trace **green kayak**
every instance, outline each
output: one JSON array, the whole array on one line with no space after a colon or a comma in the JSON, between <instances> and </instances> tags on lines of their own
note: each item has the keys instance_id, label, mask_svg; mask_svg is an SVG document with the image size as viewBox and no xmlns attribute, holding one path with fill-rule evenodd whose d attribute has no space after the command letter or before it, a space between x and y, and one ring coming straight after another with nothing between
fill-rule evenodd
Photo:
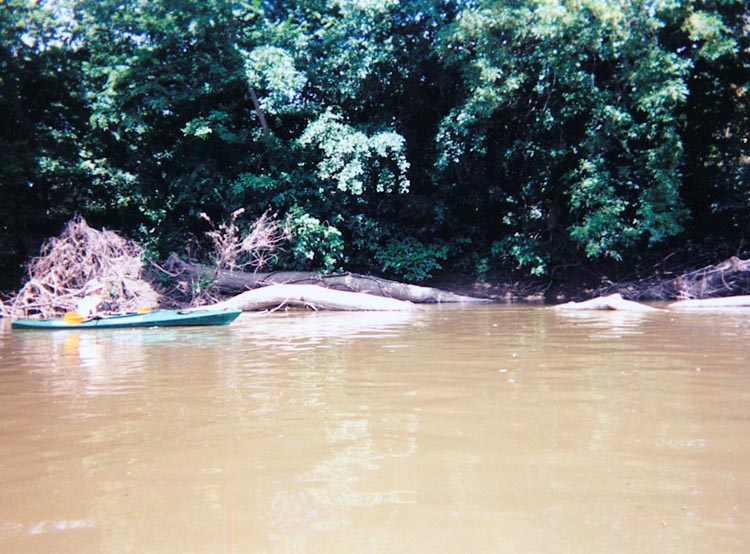
<instances>
[{"instance_id":1,"label":"green kayak","mask_svg":"<svg viewBox=\"0 0 750 554\"><path fill-rule=\"evenodd\" d=\"M241 311L193 311L185 312L174 310L156 310L145 313L105 316L90 319L79 322L70 322L62 318L43 320L26 319L14 321L11 327L15 329L37 329L42 330L123 328L150 327L203 326L228 325L240 315Z\"/></svg>"}]
</instances>

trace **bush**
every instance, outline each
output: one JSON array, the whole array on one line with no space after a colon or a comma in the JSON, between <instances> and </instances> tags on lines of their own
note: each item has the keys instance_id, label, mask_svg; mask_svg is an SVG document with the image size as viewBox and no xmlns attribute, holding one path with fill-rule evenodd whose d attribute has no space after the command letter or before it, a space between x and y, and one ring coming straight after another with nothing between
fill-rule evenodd
<instances>
[{"instance_id":1,"label":"bush","mask_svg":"<svg viewBox=\"0 0 750 554\"><path fill-rule=\"evenodd\" d=\"M446 260L449 248L447 245L433 244L425 244L414 238L409 238L392 240L383 248L376 253L376 257L382 265L382 270L392 276L414 282L421 282L432 277L432 272L442 268L441 262Z\"/></svg>"}]
</instances>

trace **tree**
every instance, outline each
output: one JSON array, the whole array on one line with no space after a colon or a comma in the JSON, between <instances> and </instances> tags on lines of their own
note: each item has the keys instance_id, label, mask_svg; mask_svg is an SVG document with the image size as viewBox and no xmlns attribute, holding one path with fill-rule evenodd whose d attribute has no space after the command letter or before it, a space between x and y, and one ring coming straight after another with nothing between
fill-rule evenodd
<instances>
[{"instance_id":1,"label":"tree","mask_svg":"<svg viewBox=\"0 0 750 554\"><path fill-rule=\"evenodd\" d=\"M450 100L442 67L431 44L443 23L456 15L456 1L382 2L359 2L344 0L297 3L274 2L277 9L266 14L266 40L294 59L294 66L305 72L305 85L295 99L302 99L297 121L303 124L296 152L305 163L298 181L305 184L289 191L306 216L335 226L339 234L329 234L345 242L349 267L365 271L384 271L392 276L423 279L445 259L447 248L435 232L439 227L432 171L435 150L430 145L440 118Z\"/></svg>"},{"instance_id":2,"label":"tree","mask_svg":"<svg viewBox=\"0 0 750 554\"><path fill-rule=\"evenodd\" d=\"M22 262L38 248L39 244L66 221L71 204L75 204L83 176L75 161L86 118L81 83L81 60L70 47L70 26L63 10L56 11L26 0L9 0L0 11L0 151L3 163L0 169L0 194L4 200L0 204L0 288L5 288L17 282Z\"/></svg>"},{"instance_id":3,"label":"tree","mask_svg":"<svg viewBox=\"0 0 750 554\"><path fill-rule=\"evenodd\" d=\"M535 274L547 273L551 264L578 257L573 248L580 248L586 257L621 260L643 245L654 245L680 232L686 216L680 197L682 151L680 109L687 97L687 62L658 42L658 34L663 25L659 3L645 4L611 0L607 2L479 2L465 9L443 35L441 47L446 62L460 66L467 87L464 98L442 122L438 140L440 148L439 167L446 182L452 182L476 203L488 203L496 221L490 228L495 238L494 252L506 260L511 260Z\"/></svg>"},{"instance_id":4,"label":"tree","mask_svg":"<svg viewBox=\"0 0 750 554\"><path fill-rule=\"evenodd\" d=\"M291 244L278 255L279 268L350 270L421 281L446 268L482 272L500 270L551 276L560 265L632 264L681 246L728 255L744 249L750 216L748 186L750 123L750 7L743 1L507 0L419 0L412 2L357 0L164 0L121 2L114 0L8 0L0 14L0 148L2 152L0 249L13 267L75 214L139 239L149 252L163 255L203 239L210 228L201 213L218 222L244 207L236 222L243 232L268 209L289 224Z\"/></svg>"},{"instance_id":5,"label":"tree","mask_svg":"<svg viewBox=\"0 0 750 554\"><path fill-rule=\"evenodd\" d=\"M253 112L242 70L242 60L233 41L231 3L221 0L202 2L161 0L153 2L84 1L78 6L77 17L81 22L79 39L88 57L87 73L92 115L92 148L85 163L95 187L107 190L109 216L127 220L127 226L138 223L140 239L163 251L181 242L180 236L196 222L203 211L216 216L232 210L235 193L231 185L244 168L257 161L261 140L248 124Z\"/></svg>"},{"instance_id":6,"label":"tree","mask_svg":"<svg viewBox=\"0 0 750 554\"><path fill-rule=\"evenodd\" d=\"M666 37L690 64L690 95L684 108L685 184L683 195L692 215L692 240L720 257L732 256L746 247L750 225L750 92L750 5L738 0L687 5L671 27L671 36Z\"/></svg>"}]
</instances>

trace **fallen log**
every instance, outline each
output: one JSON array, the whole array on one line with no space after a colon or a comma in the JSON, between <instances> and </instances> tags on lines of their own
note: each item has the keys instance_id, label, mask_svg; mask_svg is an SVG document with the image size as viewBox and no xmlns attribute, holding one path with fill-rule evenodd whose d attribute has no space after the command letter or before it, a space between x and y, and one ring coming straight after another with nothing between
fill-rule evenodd
<instances>
[{"instance_id":1,"label":"fallen log","mask_svg":"<svg viewBox=\"0 0 750 554\"><path fill-rule=\"evenodd\" d=\"M278 272L256 273L237 271L216 271L208 266L186 262L173 254L167 259L166 268L177 280L186 280L190 282L198 282L207 278L215 278L215 289L222 294L234 294L271 285L285 284L294 285L314 285L333 290L362 293L416 303L482 303L493 302L489 299L466 296L439 289L402 283L390 280L353 273L337 273L321 274L309 272L282 271Z\"/></svg>"},{"instance_id":2,"label":"fallen log","mask_svg":"<svg viewBox=\"0 0 750 554\"><path fill-rule=\"evenodd\" d=\"M700 299L692 299L679 301L672 303L667 306L670 309L695 309L718 308L746 308L750 307L750 295L740 295L740 296Z\"/></svg>"},{"instance_id":3,"label":"fallen log","mask_svg":"<svg viewBox=\"0 0 750 554\"><path fill-rule=\"evenodd\" d=\"M209 306L202 306L189 310L231 310L254 311L277 309L288 307L302 308L316 310L345 311L410 311L416 309L415 305L409 302L362 293L335 290L313 285L271 285L244 292L234 297Z\"/></svg>"},{"instance_id":4,"label":"fallen log","mask_svg":"<svg viewBox=\"0 0 750 554\"><path fill-rule=\"evenodd\" d=\"M570 302L554 306L555 310L566 311L601 310L615 310L637 312L644 312L657 311L657 309L646 305L624 299L619 293L606 296L594 298L586 301L578 302Z\"/></svg>"}]
</instances>

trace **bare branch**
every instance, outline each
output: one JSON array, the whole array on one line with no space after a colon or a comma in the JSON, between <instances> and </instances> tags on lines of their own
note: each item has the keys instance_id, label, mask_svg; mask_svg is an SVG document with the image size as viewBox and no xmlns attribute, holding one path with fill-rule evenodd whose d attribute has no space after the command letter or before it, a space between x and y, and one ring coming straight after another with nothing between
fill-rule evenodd
<instances>
[{"instance_id":1,"label":"bare branch","mask_svg":"<svg viewBox=\"0 0 750 554\"><path fill-rule=\"evenodd\" d=\"M267 211L252 224L246 235L242 236L235 220L245 212L244 207L234 211L227 220L215 225L206 213L202 213L201 217L210 223L213 229L205 234L212 242L211 258L214 266L213 273L210 277L193 284L194 292L192 305L203 305L219 300L214 294L220 271L244 271L250 268L257 270L267 265L274 257L274 250L282 241L287 239L289 234L285 227L281 226L276 218Z\"/></svg>"}]
</instances>

